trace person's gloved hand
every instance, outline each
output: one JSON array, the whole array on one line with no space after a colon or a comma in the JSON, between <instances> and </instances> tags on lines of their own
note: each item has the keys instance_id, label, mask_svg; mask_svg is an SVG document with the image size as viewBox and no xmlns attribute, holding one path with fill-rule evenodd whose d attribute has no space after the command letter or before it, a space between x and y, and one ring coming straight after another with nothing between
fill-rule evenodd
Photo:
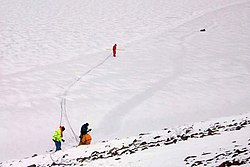
<instances>
[{"instance_id":1,"label":"person's gloved hand","mask_svg":"<svg viewBox=\"0 0 250 167\"><path fill-rule=\"evenodd\" d=\"M90 132L92 129L87 130Z\"/></svg>"},{"instance_id":2,"label":"person's gloved hand","mask_svg":"<svg viewBox=\"0 0 250 167\"><path fill-rule=\"evenodd\" d=\"M62 139L63 142L66 142L64 141L66 140Z\"/></svg>"}]
</instances>

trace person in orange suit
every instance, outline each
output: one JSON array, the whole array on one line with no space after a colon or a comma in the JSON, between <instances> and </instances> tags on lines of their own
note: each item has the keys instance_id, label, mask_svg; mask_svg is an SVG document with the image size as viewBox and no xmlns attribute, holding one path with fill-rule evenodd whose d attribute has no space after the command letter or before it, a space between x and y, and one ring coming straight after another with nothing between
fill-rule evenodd
<instances>
[{"instance_id":1,"label":"person in orange suit","mask_svg":"<svg viewBox=\"0 0 250 167\"><path fill-rule=\"evenodd\" d=\"M90 134L86 133L88 134L84 134L81 139L79 143L79 147L81 145L87 145L91 144L91 142L92 138Z\"/></svg>"}]
</instances>

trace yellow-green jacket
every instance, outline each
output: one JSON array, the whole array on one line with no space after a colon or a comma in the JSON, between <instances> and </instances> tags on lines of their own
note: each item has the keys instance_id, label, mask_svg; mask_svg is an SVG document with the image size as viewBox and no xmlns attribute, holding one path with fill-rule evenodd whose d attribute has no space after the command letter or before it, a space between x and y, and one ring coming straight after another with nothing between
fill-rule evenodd
<instances>
[{"instance_id":1,"label":"yellow-green jacket","mask_svg":"<svg viewBox=\"0 0 250 167\"><path fill-rule=\"evenodd\" d=\"M52 137L52 140L58 141L62 141L62 129L60 128L58 129L54 132L54 133Z\"/></svg>"}]
</instances>

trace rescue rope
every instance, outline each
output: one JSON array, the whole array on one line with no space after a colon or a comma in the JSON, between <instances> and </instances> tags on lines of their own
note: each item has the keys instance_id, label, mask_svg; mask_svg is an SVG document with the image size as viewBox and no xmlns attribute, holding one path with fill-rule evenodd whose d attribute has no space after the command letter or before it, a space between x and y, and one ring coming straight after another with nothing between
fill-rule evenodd
<instances>
[{"instance_id":1,"label":"rescue rope","mask_svg":"<svg viewBox=\"0 0 250 167\"><path fill-rule=\"evenodd\" d=\"M76 141L77 142L78 142L78 138L71 125L67 115L67 111L66 107L67 109L66 102L66 97L68 94L68 93L73 86L77 83L84 77L94 70L95 69L97 68L106 62L112 55L112 53L109 55L102 61L88 70L88 71L84 73L79 77L70 83L66 90L65 90L61 99L60 106L61 104L61 109L60 124L61 127L63 119L63 114L69 126L71 131L73 134Z\"/></svg>"},{"instance_id":2,"label":"rescue rope","mask_svg":"<svg viewBox=\"0 0 250 167\"><path fill-rule=\"evenodd\" d=\"M78 138L73 129L71 126L71 124L68 118L67 113L67 111L66 107L67 109L66 104L66 98L64 98L64 108L66 121L67 121L71 131L72 131L72 132L74 136L76 141L78 141Z\"/></svg>"}]
</instances>

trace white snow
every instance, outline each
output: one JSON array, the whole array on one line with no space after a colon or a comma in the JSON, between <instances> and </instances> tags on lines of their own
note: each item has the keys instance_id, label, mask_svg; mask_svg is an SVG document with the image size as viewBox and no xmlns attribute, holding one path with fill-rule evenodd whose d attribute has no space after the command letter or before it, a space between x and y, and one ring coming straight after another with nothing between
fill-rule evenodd
<instances>
[{"instance_id":1,"label":"white snow","mask_svg":"<svg viewBox=\"0 0 250 167\"><path fill-rule=\"evenodd\" d=\"M54 147L51 137L54 130L59 126L62 111L62 123L66 128L62 154L77 144L76 140L82 123L89 122L94 143L86 148L93 150L99 147L100 141L135 136L143 132L149 132L169 127L175 127L232 116L238 118L242 114L249 114L250 102L250 19L250 0L219 0L215 1L185 0L180 1L162 0L157 1L149 0L122 0L118 1L110 0L45 0L41 1L21 0L0 0L0 132L0 162L12 159L20 159L36 154L43 155ZM139 158L135 156L125 156L121 161L113 161L107 160L110 164L102 163L103 166L119 165L130 166L160 166L168 163L179 162L194 151L196 155L207 147L203 144L207 142L213 152L220 146L229 148L228 144L222 144L221 140L237 136L243 137L239 141L244 143L249 137L249 127L242 130L205 138L201 140L195 139L175 145L137 153ZM115 42L118 46L117 57L113 58L111 54L111 48ZM102 159L87 165L100 166ZM159 159L160 155L171 158ZM72 148L69 152L77 155ZM204 27L206 32L200 32ZM191 149L194 145L198 148ZM179 156L182 151L183 155Z\"/></svg>"},{"instance_id":2,"label":"white snow","mask_svg":"<svg viewBox=\"0 0 250 167\"><path fill-rule=\"evenodd\" d=\"M250 141L249 137L250 133L250 121L249 119L250 113L243 115L217 119L213 121L202 122L191 125L186 125L181 127L169 128L163 130L148 132L150 133L142 133L138 136L132 136L126 138L100 142L86 146L80 146L73 148L43 155L33 155L33 157L28 157L22 160L13 160L2 163L2 167L12 166L25 167L31 165L44 166L88 166L92 167L107 166L119 166L123 167L132 166L157 166L161 167L170 166L190 166L196 162L201 161L204 163L200 166L219 166L222 162L236 158L236 160L242 160L249 158L250 150ZM247 125L240 130L235 130L235 128L240 125L247 120ZM217 126L217 130L214 130L214 135L207 135L206 131L209 129L213 129ZM188 140L182 140L179 136L183 135L189 136ZM244 151L244 149L249 150L244 152L237 152L237 150ZM131 155L128 151L134 151ZM87 158L82 162L82 158ZM154 142L160 144L158 145L154 144ZM95 160L92 158L94 157L98 158ZM247 166L247 164L243 164L242 166ZM177 139L175 144L174 139ZM226 154L229 156L222 156Z\"/></svg>"}]
</instances>

